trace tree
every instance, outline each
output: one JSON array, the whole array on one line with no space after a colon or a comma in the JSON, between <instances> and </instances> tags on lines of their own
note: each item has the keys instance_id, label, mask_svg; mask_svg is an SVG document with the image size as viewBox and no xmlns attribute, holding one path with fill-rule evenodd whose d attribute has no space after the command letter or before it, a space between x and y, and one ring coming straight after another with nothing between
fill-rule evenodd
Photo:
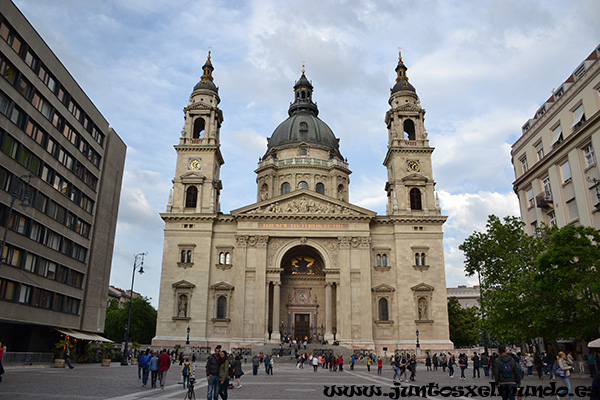
<instances>
[{"instance_id":1,"label":"tree","mask_svg":"<svg viewBox=\"0 0 600 400\"><path fill-rule=\"evenodd\" d=\"M130 340L145 344L149 344L155 335L157 318L157 312L150 303L150 299L146 297L134 297L132 301L132 307L130 333ZM119 308L117 300L113 299L110 303L106 313L105 326L105 333L108 338L119 343L123 341L129 310L129 302L123 308Z\"/></svg>"},{"instance_id":2,"label":"tree","mask_svg":"<svg viewBox=\"0 0 600 400\"><path fill-rule=\"evenodd\" d=\"M548 301L538 304L538 310L534 315L536 323L545 327L545 337L555 339L562 339L572 338L588 340L598 335L598 330L600 326L600 233L593 228L568 225L550 232L547 249L537 258L536 266L539 272L536 281L537 290L545 293Z\"/></svg>"},{"instance_id":3,"label":"tree","mask_svg":"<svg viewBox=\"0 0 600 400\"><path fill-rule=\"evenodd\" d=\"M465 253L465 270L468 276L479 275L481 286L482 299L480 305L482 313L482 328L498 341L517 343L543 334L544 328L532 322L531 316L535 311L545 294L536 292L535 281L537 274L535 263L537 257L545 247L545 242L542 238L526 235L523 229L524 223L517 217L508 216L502 221L495 214L488 217L485 233L475 232L458 247Z\"/></svg>"},{"instance_id":4,"label":"tree","mask_svg":"<svg viewBox=\"0 0 600 400\"><path fill-rule=\"evenodd\" d=\"M462 308L457 298L451 296L448 300L448 314L450 335L450 339L456 347L468 347L478 343L479 333L479 312L477 307Z\"/></svg>"}]
</instances>

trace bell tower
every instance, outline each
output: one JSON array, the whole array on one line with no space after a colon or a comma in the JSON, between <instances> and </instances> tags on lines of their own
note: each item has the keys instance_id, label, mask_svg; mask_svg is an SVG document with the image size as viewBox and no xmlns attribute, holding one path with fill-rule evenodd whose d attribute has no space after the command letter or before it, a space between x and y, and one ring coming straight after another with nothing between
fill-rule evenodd
<instances>
[{"instance_id":1,"label":"bell tower","mask_svg":"<svg viewBox=\"0 0 600 400\"><path fill-rule=\"evenodd\" d=\"M441 211L435 194L431 158L434 148L430 147L424 124L425 111L421 106L420 101L415 89L409 82L406 73L407 69L399 52L398 64L395 70L397 74L396 83L392 89L388 103L391 108L386 112L385 121L388 131L388 150L383 163L387 168L388 178L385 188L388 196L387 215L441 215Z\"/></svg>"},{"instance_id":2,"label":"bell tower","mask_svg":"<svg viewBox=\"0 0 600 400\"><path fill-rule=\"evenodd\" d=\"M220 100L218 93L218 87L214 84L212 74L214 69L211 62L211 53L209 49L207 60L203 67L203 74L200 80L194 87L189 99L188 105L184 109L184 124L178 145L173 146L177 152L177 160L176 169L172 192L169 198L167 212L182 213L180 212L193 213L214 214L220 211L219 195L222 188L220 177L220 168L224 163L220 150L220 128L223 121L222 111L218 107Z\"/></svg>"}]
</instances>

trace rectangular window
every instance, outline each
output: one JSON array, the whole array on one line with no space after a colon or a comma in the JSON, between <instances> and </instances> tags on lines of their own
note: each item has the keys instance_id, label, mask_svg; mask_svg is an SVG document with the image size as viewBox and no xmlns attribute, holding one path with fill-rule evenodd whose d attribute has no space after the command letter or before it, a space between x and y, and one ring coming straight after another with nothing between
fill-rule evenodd
<instances>
[{"instance_id":1,"label":"rectangular window","mask_svg":"<svg viewBox=\"0 0 600 400\"><path fill-rule=\"evenodd\" d=\"M33 254L29 253L28 253L26 257L24 268L24 270L34 273L35 273L36 266L37 260L37 256Z\"/></svg>"},{"instance_id":2,"label":"rectangular window","mask_svg":"<svg viewBox=\"0 0 600 400\"><path fill-rule=\"evenodd\" d=\"M18 142L14 140L11 136L7 135L5 135L5 141L2 149L5 154L14 159L16 158L17 154L18 146Z\"/></svg>"},{"instance_id":3,"label":"rectangular window","mask_svg":"<svg viewBox=\"0 0 600 400\"><path fill-rule=\"evenodd\" d=\"M45 276L50 279L54 280L56 276L57 264L53 262L49 261L48 260L45 274Z\"/></svg>"},{"instance_id":4,"label":"rectangular window","mask_svg":"<svg viewBox=\"0 0 600 400\"><path fill-rule=\"evenodd\" d=\"M569 221L572 222L578 219L579 217L577 205L575 199L572 200L568 202L567 201L567 206L569 214Z\"/></svg>"},{"instance_id":5,"label":"rectangular window","mask_svg":"<svg viewBox=\"0 0 600 400\"><path fill-rule=\"evenodd\" d=\"M26 53L24 58L25 62L31 69L35 71L36 68L38 63L38 59L36 55L30 50L32 49L28 49Z\"/></svg>"},{"instance_id":6,"label":"rectangular window","mask_svg":"<svg viewBox=\"0 0 600 400\"><path fill-rule=\"evenodd\" d=\"M527 158L528 157L524 156L520 159L520 161L522 168L522 173L524 173L528 171L528 165Z\"/></svg>"},{"instance_id":7,"label":"rectangular window","mask_svg":"<svg viewBox=\"0 0 600 400\"><path fill-rule=\"evenodd\" d=\"M586 166L586 168L591 166L595 164L596 162L593 148L591 144L589 144L583 148L583 152L585 160Z\"/></svg>"},{"instance_id":8,"label":"rectangular window","mask_svg":"<svg viewBox=\"0 0 600 400\"><path fill-rule=\"evenodd\" d=\"M572 176L571 177L571 172L570 168L569 161L564 162L566 163L561 164L561 166L560 166L563 182L564 183L566 183L570 181Z\"/></svg>"},{"instance_id":9,"label":"rectangular window","mask_svg":"<svg viewBox=\"0 0 600 400\"><path fill-rule=\"evenodd\" d=\"M1 75L12 85L14 84L16 77L17 74L15 69L8 62L3 59L0 59L0 75Z\"/></svg>"},{"instance_id":10,"label":"rectangular window","mask_svg":"<svg viewBox=\"0 0 600 400\"><path fill-rule=\"evenodd\" d=\"M44 133L37 124L33 123L30 119L26 125L25 132L35 141L39 144L42 145L43 141Z\"/></svg>"},{"instance_id":11,"label":"rectangular window","mask_svg":"<svg viewBox=\"0 0 600 400\"><path fill-rule=\"evenodd\" d=\"M528 203L530 208L535 206L535 202L534 193L532 188L531 188L527 190Z\"/></svg>"},{"instance_id":12,"label":"rectangular window","mask_svg":"<svg viewBox=\"0 0 600 400\"><path fill-rule=\"evenodd\" d=\"M19 296L19 302L25 304L30 304L31 300L32 293L33 287L29 285L22 284L20 285Z\"/></svg>"},{"instance_id":13,"label":"rectangular window","mask_svg":"<svg viewBox=\"0 0 600 400\"><path fill-rule=\"evenodd\" d=\"M52 249L58 251L60 248L61 238L62 237L55 232L50 230L48 230L48 232L45 245Z\"/></svg>"},{"instance_id":14,"label":"rectangular window","mask_svg":"<svg viewBox=\"0 0 600 400\"><path fill-rule=\"evenodd\" d=\"M546 177L542 179L542 184L544 192L547 195L551 195L552 191L551 190L550 179L547 175Z\"/></svg>"},{"instance_id":15,"label":"rectangular window","mask_svg":"<svg viewBox=\"0 0 600 400\"><path fill-rule=\"evenodd\" d=\"M549 223L551 227L555 226L557 225L556 216L554 211L552 211L548 213Z\"/></svg>"},{"instance_id":16,"label":"rectangular window","mask_svg":"<svg viewBox=\"0 0 600 400\"><path fill-rule=\"evenodd\" d=\"M0 299L9 301L13 301L15 299L16 289L16 284L15 282L3 279L0 279Z\"/></svg>"},{"instance_id":17,"label":"rectangular window","mask_svg":"<svg viewBox=\"0 0 600 400\"><path fill-rule=\"evenodd\" d=\"M52 306L52 310L56 311L61 312L63 311L64 303L65 296L60 294L55 293Z\"/></svg>"},{"instance_id":18,"label":"rectangular window","mask_svg":"<svg viewBox=\"0 0 600 400\"><path fill-rule=\"evenodd\" d=\"M571 126L572 129L576 129L579 125L585 121L585 116L583 104L582 104L576 108L573 112L573 116L574 118L573 122Z\"/></svg>"},{"instance_id":19,"label":"rectangular window","mask_svg":"<svg viewBox=\"0 0 600 400\"><path fill-rule=\"evenodd\" d=\"M8 109L10 105L10 101L8 97L7 97L2 93L0 91L0 113L7 115Z\"/></svg>"},{"instance_id":20,"label":"rectangular window","mask_svg":"<svg viewBox=\"0 0 600 400\"><path fill-rule=\"evenodd\" d=\"M43 226L38 223L32 220L29 234L29 238L37 242L43 242L44 235L45 229Z\"/></svg>"},{"instance_id":21,"label":"rectangular window","mask_svg":"<svg viewBox=\"0 0 600 400\"><path fill-rule=\"evenodd\" d=\"M45 212L47 201L48 203L48 197L38 191L36 193L32 204L34 208L42 212Z\"/></svg>"}]
</instances>

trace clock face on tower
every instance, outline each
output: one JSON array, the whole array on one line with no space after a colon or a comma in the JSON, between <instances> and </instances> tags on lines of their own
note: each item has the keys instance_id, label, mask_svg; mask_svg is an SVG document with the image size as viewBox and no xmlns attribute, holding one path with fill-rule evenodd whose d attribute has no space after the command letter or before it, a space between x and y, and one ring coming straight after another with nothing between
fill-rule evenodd
<instances>
[{"instance_id":1,"label":"clock face on tower","mask_svg":"<svg viewBox=\"0 0 600 400\"><path fill-rule=\"evenodd\" d=\"M199 159L191 159L189 162L189 169L193 170L197 170L201 169L201 160Z\"/></svg>"},{"instance_id":2,"label":"clock face on tower","mask_svg":"<svg viewBox=\"0 0 600 400\"><path fill-rule=\"evenodd\" d=\"M407 167L408 171L415 172L419 171L419 162L415 160L411 160L407 162Z\"/></svg>"}]
</instances>

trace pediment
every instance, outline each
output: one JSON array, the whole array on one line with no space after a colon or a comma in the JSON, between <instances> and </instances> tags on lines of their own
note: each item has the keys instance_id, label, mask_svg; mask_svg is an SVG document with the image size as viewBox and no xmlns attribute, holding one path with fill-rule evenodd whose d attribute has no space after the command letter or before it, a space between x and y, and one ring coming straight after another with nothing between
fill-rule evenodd
<instances>
[{"instance_id":1,"label":"pediment","mask_svg":"<svg viewBox=\"0 0 600 400\"><path fill-rule=\"evenodd\" d=\"M180 179L184 180L196 179L200 179L204 180L206 177L198 171L192 170L194 171L189 171L181 175L180 174Z\"/></svg>"},{"instance_id":2,"label":"pediment","mask_svg":"<svg viewBox=\"0 0 600 400\"><path fill-rule=\"evenodd\" d=\"M181 280L172 284L173 288L180 289L191 289L195 288L195 284L185 280Z\"/></svg>"},{"instance_id":3,"label":"pediment","mask_svg":"<svg viewBox=\"0 0 600 400\"><path fill-rule=\"evenodd\" d=\"M411 286L411 290L415 292L430 292L434 290L434 287L426 284L425 283L421 283L412 287Z\"/></svg>"},{"instance_id":4,"label":"pediment","mask_svg":"<svg viewBox=\"0 0 600 400\"><path fill-rule=\"evenodd\" d=\"M395 290L396 289L386 284L380 284L380 285L373 287L372 290L374 292L394 292Z\"/></svg>"},{"instance_id":5,"label":"pediment","mask_svg":"<svg viewBox=\"0 0 600 400\"><path fill-rule=\"evenodd\" d=\"M231 214L237 216L291 216L295 215L302 216L345 217L375 217L376 213L358 206L351 204L323 195L319 194L308 189L303 189L279 196L232 211Z\"/></svg>"},{"instance_id":6,"label":"pediment","mask_svg":"<svg viewBox=\"0 0 600 400\"><path fill-rule=\"evenodd\" d=\"M221 281L214 284L210 287L212 290L225 291L232 291L234 288L235 287L225 282L223 282Z\"/></svg>"},{"instance_id":7,"label":"pediment","mask_svg":"<svg viewBox=\"0 0 600 400\"><path fill-rule=\"evenodd\" d=\"M411 174L406 176L402 178L403 183L404 182L409 182L407 181L414 182L428 182L429 178L421 174L417 173L413 173Z\"/></svg>"}]
</instances>

